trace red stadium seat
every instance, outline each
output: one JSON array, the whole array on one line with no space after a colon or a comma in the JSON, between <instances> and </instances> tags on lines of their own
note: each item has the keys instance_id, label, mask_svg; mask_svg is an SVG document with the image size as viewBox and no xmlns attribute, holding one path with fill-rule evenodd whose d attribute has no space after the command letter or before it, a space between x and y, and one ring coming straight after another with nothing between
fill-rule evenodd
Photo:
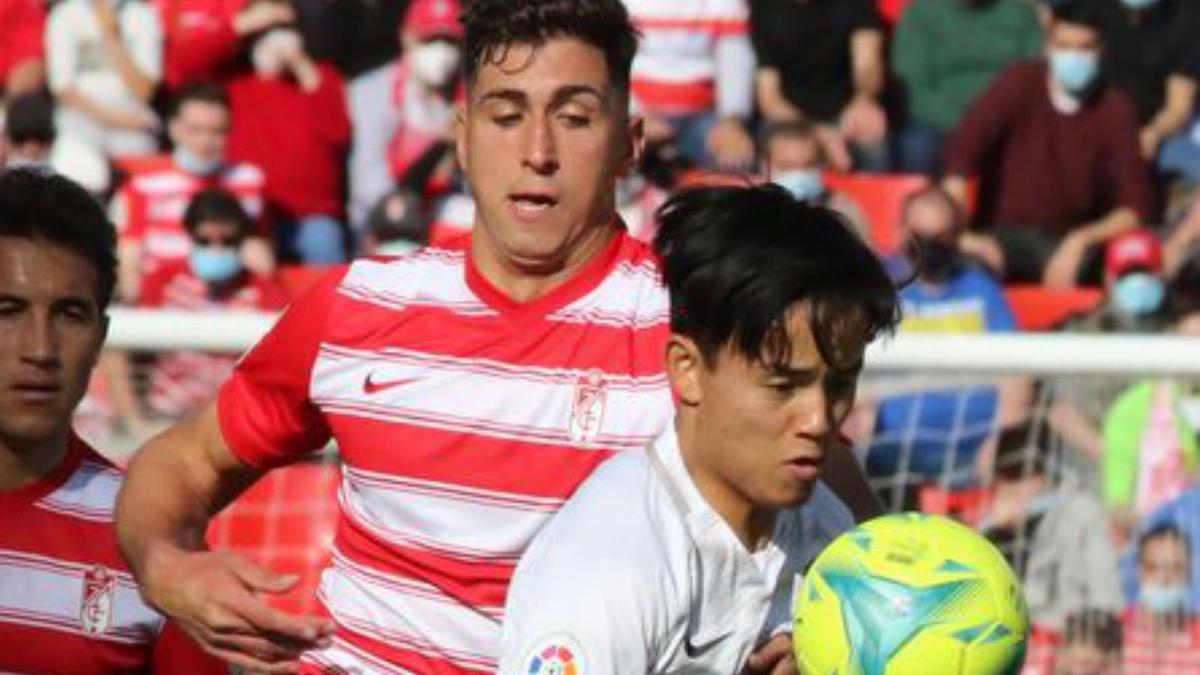
<instances>
[{"instance_id":1,"label":"red stadium seat","mask_svg":"<svg viewBox=\"0 0 1200 675\"><path fill-rule=\"evenodd\" d=\"M877 174L851 174L827 173L826 184L830 189L843 194L858 206L868 223L872 245L883 254L894 253L900 244L899 224L903 203L907 196L928 185L928 179L922 175L895 174L891 175Z\"/></svg>"},{"instance_id":2,"label":"red stadium seat","mask_svg":"<svg viewBox=\"0 0 1200 675\"><path fill-rule=\"evenodd\" d=\"M972 526L978 524L989 498L989 492L983 488L972 488L956 490L947 489L937 485L926 485L921 487L918 496L918 508L924 513L948 516Z\"/></svg>"},{"instance_id":3,"label":"red stadium seat","mask_svg":"<svg viewBox=\"0 0 1200 675\"><path fill-rule=\"evenodd\" d=\"M226 550L240 554L276 573L299 575L299 583L285 595L270 596L273 605L287 611L303 613L316 610L315 595L320 572L328 561L338 517L336 491L340 478L339 466L333 461L312 461L293 465L269 472L250 489L219 514L210 525L207 539L213 550Z\"/></svg>"},{"instance_id":4,"label":"red stadium seat","mask_svg":"<svg viewBox=\"0 0 1200 675\"><path fill-rule=\"evenodd\" d=\"M1019 328L1024 331L1045 331L1052 330L1072 316L1089 311L1100 305L1104 297L1104 291L1094 288L1052 289L1039 286L1012 286L1005 289L1005 295L1015 315Z\"/></svg>"}]
</instances>

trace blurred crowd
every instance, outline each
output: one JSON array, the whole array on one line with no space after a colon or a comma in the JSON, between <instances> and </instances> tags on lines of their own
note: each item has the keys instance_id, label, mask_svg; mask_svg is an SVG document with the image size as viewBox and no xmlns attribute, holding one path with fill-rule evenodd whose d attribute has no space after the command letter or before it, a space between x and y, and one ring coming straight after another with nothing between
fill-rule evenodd
<instances>
[{"instance_id":1,"label":"blurred crowd","mask_svg":"<svg viewBox=\"0 0 1200 675\"><path fill-rule=\"evenodd\" d=\"M647 146L641 169L620 182L615 195L629 230L652 238L655 210L673 190L716 181L772 180L802 198L830 205L877 248L904 286L904 331L978 333L1053 327L1072 332L1200 334L1200 122L1195 105L1200 68L1200 3L1187 0L625 0L643 38L634 65L631 107L643 120ZM458 0L0 0L0 79L3 113L0 165L45 165L76 180L106 204L119 232L119 296L124 305L190 311L277 310L286 303L298 274L365 255L400 254L426 244L456 246L473 224L473 204L454 157L455 106L465 101ZM950 512L988 532L1023 574L1036 626L1029 673L1200 673L1200 392L1191 382L1086 377L1037 381L1015 377L1000 382L936 384L908 392L868 387L849 430L888 506ZM113 354L107 354L82 415L117 421L134 436L203 404L233 365L232 357L198 353ZM1070 310L1034 326L1014 298L1029 290Z\"/></svg>"}]
</instances>

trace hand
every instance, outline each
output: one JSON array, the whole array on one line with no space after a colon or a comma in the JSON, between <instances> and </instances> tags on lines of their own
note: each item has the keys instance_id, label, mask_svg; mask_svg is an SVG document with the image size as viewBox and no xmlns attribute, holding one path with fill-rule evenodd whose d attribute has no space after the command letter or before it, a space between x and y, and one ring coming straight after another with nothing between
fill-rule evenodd
<instances>
[{"instance_id":1,"label":"hand","mask_svg":"<svg viewBox=\"0 0 1200 675\"><path fill-rule=\"evenodd\" d=\"M251 4L236 15L232 21L234 30L239 36L243 36L261 31L273 26L295 22L296 18L294 11L289 4L278 2L260 2Z\"/></svg>"},{"instance_id":2,"label":"hand","mask_svg":"<svg viewBox=\"0 0 1200 675\"><path fill-rule=\"evenodd\" d=\"M706 141L706 146L710 154L721 169L733 171L745 169L753 165L755 148L753 140L743 126L740 121L732 118L725 118L712 127L708 134Z\"/></svg>"},{"instance_id":3,"label":"hand","mask_svg":"<svg viewBox=\"0 0 1200 675\"><path fill-rule=\"evenodd\" d=\"M269 673L299 673L297 659L304 650L328 647L334 626L330 620L313 616L294 616L270 607L260 596L286 592L296 584L297 577L276 575L234 554L226 552L189 552L172 549L161 553L149 563L143 577L142 594L149 602L174 620L199 645L212 655L240 668Z\"/></svg>"},{"instance_id":4,"label":"hand","mask_svg":"<svg viewBox=\"0 0 1200 675\"><path fill-rule=\"evenodd\" d=\"M743 671L743 675L796 675L798 671L793 652L792 637L784 633L775 636L751 654Z\"/></svg>"},{"instance_id":5,"label":"hand","mask_svg":"<svg viewBox=\"0 0 1200 675\"><path fill-rule=\"evenodd\" d=\"M242 243L239 253L245 268L252 273L264 277L274 274L276 267L276 258L269 242L258 236L250 236Z\"/></svg>"},{"instance_id":6,"label":"hand","mask_svg":"<svg viewBox=\"0 0 1200 675\"><path fill-rule=\"evenodd\" d=\"M110 110L106 112L101 120L107 126L119 129L135 131L152 131L158 128L158 119L154 114L146 110L138 109L131 110Z\"/></svg>"},{"instance_id":7,"label":"hand","mask_svg":"<svg viewBox=\"0 0 1200 675\"><path fill-rule=\"evenodd\" d=\"M824 150L830 168L840 172L847 172L851 170L853 162L847 141L839 128L826 125L819 125L816 130L816 135Z\"/></svg>"},{"instance_id":8,"label":"hand","mask_svg":"<svg viewBox=\"0 0 1200 675\"><path fill-rule=\"evenodd\" d=\"M1157 156L1159 148L1163 140L1162 135L1155 129L1149 126L1142 129L1139 134L1139 139L1142 155L1147 161L1151 161Z\"/></svg>"},{"instance_id":9,"label":"hand","mask_svg":"<svg viewBox=\"0 0 1200 675\"><path fill-rule=\"evenodd\" d=\"M839 126L845 137L853 141L866 144L873 144L883 141L887 133L887 121L886 114L881 106L872 99L862 98L855 98L842 112L839 122Z\"/></svg>"},{"instance_id":10,"label":"hand","mask_svg":"<svg viewBox=\"0 0 1200 675\"><path fill-rule=\"evenodd\" d=\"M1080 267L1088 247L1086 241L1077 236L1068 235L1063 240L1047 264L1043 274L1043 284L1049 287L1066 289L1076 287Z\"/></svg>"},{"instance_id":11,"label":"hand","mask_svg":"<svg viewBox=\"0 0 1200 675\"><path fill-rule=\"evenodd\" d=\"M963 235L960 241L960 249L962 253L978 260L987 266L996 276L1003 277L1006 265L1006 260L1003 248L995 238L989 235L972 233L968 233Z\"/></svg>"}]
</instances>

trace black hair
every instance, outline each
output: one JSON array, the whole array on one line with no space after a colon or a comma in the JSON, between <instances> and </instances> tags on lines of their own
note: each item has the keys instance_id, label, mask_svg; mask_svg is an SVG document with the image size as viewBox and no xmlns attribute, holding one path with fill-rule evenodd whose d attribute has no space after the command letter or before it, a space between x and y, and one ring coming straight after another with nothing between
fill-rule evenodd
<instances>
[{"instance_id":1,"label":"black hair","mask_svg":"<svg viewBox=\"0 0 1200 675\"><path fill-rule=\"evenodd\" d=\"M1105 653L1115 653L1121 650L1123 642L1123 633L1120 621L1112 612L1096 609L1085 609L1066 616L1063 633L1063 641L1064 645L1077 644L1088 644L1096 646Z\"/></svg>"},{"instance_id":2,"label":"black hair","mask_svg":"<svg viewBox=\"0 0 1200 675\"><path fill-rule=\"evenodd\" d=\"M47 145L53 143L56 135L54 120L54 103L44 92L32 92L13 97L9 100L6 112L5 133L11 143L17 145L29 142L35 142Z\"/></svg>"},{"instance_id":3,"label":"black hair","mask_svg":"<svg viewBox=\"0 0 1200 675\"><path fill-rule=\"evenodd\" d=\"M66 177L43 170L31 169L0 170L0 237L19 238L52 243L74 252L92 265L97 275L96 300L101 311L108 307L113 295L116 277L115 229L98 202L83 188Z\"/></svg>"},{"instance_id":4,"label":"black hair","mask_svg":"<svg viewBox=\"0 0 1200 675\"><path fill-rule=\"evenodd\" d=\"M1190 541L1187 535L1176 523L1167 521L1159 524L1143 532L1138 538L1137 546L1139 562L1144 554L1145 547L1149 541L1162 538L1170 538L1178 540L1187 553L1190 562L1191 554Z\"/></svg>"},{"instance_id":5,"label":"black hair","mask_svg":"<svg viewBox=\"0 0 1200 675\"><path fill-rule=\"evenodd\" d=\"M196 194L189 203L183 215L183 224L189 235L194 235L196 230L202 223L214 221L236 225L237 230L236 236L239 242L251 234L253 223L238 199L228 192L219 188L208 188Z\"/></svg>"},{"instance_id":6,"label":"black hair","mask_svg":"<svg viewBox=\"0 0 1200 675\"><path fill-rule=\"evenodd\" d=\"M1102 39L1106 28L1103 10L1095 0L1057 0L1047 3L1052 19L1056 23L1065 23L1085 26L1095 31Z\"/></svg>"},{"instance_id":7,"label":"black hair","mask_svg":"<svg viewBox=\"0 0 1200 675\"><path fill-rule=\"evenodd\" d=\"M866 340L894 329L900 318L899 294L875 253L857 236L843 218L833 210L797 200L781 187L769 184L750 187L710 187L684 191L667 202L657 214L661 226L654 244L663 264L663 276L671 298L671 329L694 340L710 364L726 345L749 360L769 365L786 364L791 357L787 320L799 302L804 304L816 344L826 363L833 364L836 353L833 347L846 328L864 329Z\"/></svg>"},{"instance_id":8,"label":"black hair","mask_svg":"<svg viewBox=\"0 0 1200 675\"><path fill-rule=\"evenodd\" d=\"M1054 440L1051 429L1044 416L1040 416L1025 421L1011 424L1000 429L997 439L994 464L997 477L1002 480L1015 480L1047 474L1049 470L1049 450Z\"/></svg>"},{"instance_id":9,"label":"black hair","mask_svg":"<svg viewBox=\"0 0 1200 675\"><path fill-rule=\"evenodd\" d=\"M473 0L467 4L462 16L465 32L465 72L468 85L472 85L485 63L502 61L508 48L517 45L540 46L555 38L575 38L602 51L605 56L611 82L617 91L627 95L631 77L630 70L637 47L637 33L621 0Z\"/></svg>"},{"instance_id":10,"label":"black hair","mask_svg":"<svg viewBox=\"0 0 1200 675\"><path fill-rule=\"evenodd\" d=\"M188 103L199 102L222 107L229 111L230 104L227 92L220 84L209 82L199 82L185 86L172 100L170 111L170 118L174 120Z\"/></svg>"}]
</instances>

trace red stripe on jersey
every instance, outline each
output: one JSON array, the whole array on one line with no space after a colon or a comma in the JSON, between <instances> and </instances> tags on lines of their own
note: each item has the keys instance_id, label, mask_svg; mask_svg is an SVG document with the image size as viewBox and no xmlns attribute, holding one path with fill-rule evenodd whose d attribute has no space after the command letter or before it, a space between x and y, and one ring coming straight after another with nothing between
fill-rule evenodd
<instances>
[{"instance_id":1,"label":"red stripe on jersey","mask_svg":"<svg viewBox=\"0 0 1200 675\"><path fill-rule=\"evenodd\" d=\"M637 99L646 109L659 114L686 114L710 110L716 105L716 92L715 83L711 80L696 82L666 82L637 77L632 84L632 90Z\"/></svg>"},{"instance_id":2,"label":"red stripe on jersey","mask_svg":"<svg viewBox=\"0 0 1200 675\"><path fill-rule=\"evenodd\" d=\"M534 445L517 441L476 436L470 444L464 444L461 433L437 429L406 426L366 418L331 415L329 421L341 445L346 462L357 469L514 494L566 499L590 473L613 453L600 450L585 450L565 445ZM378 444L379 438L389 438L386 444ZM519 453L520 463L510 460Z\"/></svg>"},{"instance_id":3,"label":"red stripe on jersey","mask_svg":"<svg viewBox=\"0 0 1200 675\"><path fill-rule=\"evenodd\" d=\"M749 34L750 29L749 20L741 19L693 18L679 17L669 18L635 17L634 22L638 29L643 32L662 30L667 31L676 31L680 30L721 36Z\"/></svg>"}]
</instances>

